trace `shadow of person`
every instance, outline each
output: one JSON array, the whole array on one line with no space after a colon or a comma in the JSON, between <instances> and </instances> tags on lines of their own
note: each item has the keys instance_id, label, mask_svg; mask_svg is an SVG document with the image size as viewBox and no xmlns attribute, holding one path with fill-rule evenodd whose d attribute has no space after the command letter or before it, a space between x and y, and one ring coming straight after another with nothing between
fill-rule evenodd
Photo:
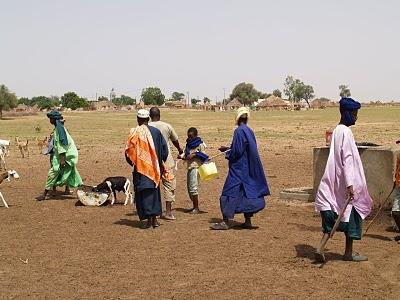
<instances>
[{"instance_id":1,"label":"shadow of person","mask_svg":"<svg viewBox=\"0 0 400 300\"><path fill-rule=\"evenodd\" d=\"M291 225L295 226L300 230L304 231L319 232L321 231L321 227L319 226L310 226L302 224L296 223L289 223L288 221L287 225Z\"/></svg>"},{"instance_id":2,"label":"shadow of person","mask_svg":"<svg viewBox=\"0 0 400 300\"><path fill-rule=\"evenodd\" d=\"M380 235L374 234L364 234L364 237L367 237L377 239L384 241L392 241L392 239L388 237Z\"/></svg>"},{"instance_id":3,"label":"shadow of person","mask_svg":"<svg viewBox=\"0 0 400 300\"><path fill-rule=\"evenodd\" d=\"M142 221L137 220L121 219L121 220L114 222L114 224L118 225L129 226L127 227L141 228L142 223L140 222Z\"/></svg>"},{"instance_id":4,"label":"shadow of person","mask_svg":"<svg viewBox=\"0 0 400 300\"><path fill-rule=\"evenodd\" d=\"M294 246L297 254L296 253L296 257L300 258L304 258L309 260L314 263L316 263L315 261L315 257L314 255L316 251L316 248L312 246L305 244L299 244ZM325 251L325 256L327 261L343 260L343 255L337 253L329 252Z\"/></svg>"}]
</instances>

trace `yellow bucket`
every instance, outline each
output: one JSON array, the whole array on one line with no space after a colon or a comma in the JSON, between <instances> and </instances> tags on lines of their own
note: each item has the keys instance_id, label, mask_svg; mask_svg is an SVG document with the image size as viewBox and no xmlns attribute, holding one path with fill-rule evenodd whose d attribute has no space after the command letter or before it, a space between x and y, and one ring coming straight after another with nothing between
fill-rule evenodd
<instances>
[{"instance_id":1,"label":"yellow bucket","mask_svg":"<svg viewBox=\"0 0 400 300\"><path fill-rule=\"evenodd\" d=\"M210 163L205 163L199 167L198 172L199 170L200 179L204 181L212 180L218 176L218 173L216 165L214 162L208 162Z\"/></svg>"}]
</instances>

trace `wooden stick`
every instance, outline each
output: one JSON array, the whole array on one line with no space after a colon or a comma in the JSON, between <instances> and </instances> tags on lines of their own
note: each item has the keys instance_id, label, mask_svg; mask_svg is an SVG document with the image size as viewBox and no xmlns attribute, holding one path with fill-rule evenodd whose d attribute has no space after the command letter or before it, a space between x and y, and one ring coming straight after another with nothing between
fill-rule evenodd
<instances>
[{"instance_id":1,"label":"wooden stick","mask_svg":"<svg viewBox=\"0 0 400 300\"><path fill-rule=\"evenodd\" d=\"M354 198L349 196L344 207L342 209L338 217L330 234L330 238L332 238L334 235L340 223L347 208L347 207L349 204Z\"/></svg>"},{"instance_id":2,"label":"wooden stick","mask_svg":"<svg viewBox=\"0 0 400 300\"><path fill-rule=\"evenodd\" d=\"M385 205L386 203L389 199L396 187L396 183L394 183L394 185L390 193L385 200L381 205L378 210L376 214L371 221L367 227L364 234L366 234L373 223L377 217L380 213L382 209Z\"/></svg>"}]
</instances>

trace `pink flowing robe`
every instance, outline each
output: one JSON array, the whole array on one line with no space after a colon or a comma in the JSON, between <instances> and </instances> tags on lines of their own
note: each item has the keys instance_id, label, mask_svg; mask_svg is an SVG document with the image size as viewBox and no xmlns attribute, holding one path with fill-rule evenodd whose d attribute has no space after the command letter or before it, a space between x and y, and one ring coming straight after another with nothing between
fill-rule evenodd
<instances>
[{"instance_id":1,"label":"pink flowing robe","mask_svg":"<svg viewBox=\"0 0 400 300\"><path fill-rule=\"evenodd\" d=\"M318 189L315 200L315 207L318 212L323 211L332 210L338 214L345 205L347 198L347 187L352 186L354 191L354 200L348 206L341 221L348 223L353 206L363 219L368 216L372 208L372 199L369 194L367 187L364 171L360 156L351 130L347 126L339 124L333 132L329 155L325 171Z\"/></svg>"}]
</instances>

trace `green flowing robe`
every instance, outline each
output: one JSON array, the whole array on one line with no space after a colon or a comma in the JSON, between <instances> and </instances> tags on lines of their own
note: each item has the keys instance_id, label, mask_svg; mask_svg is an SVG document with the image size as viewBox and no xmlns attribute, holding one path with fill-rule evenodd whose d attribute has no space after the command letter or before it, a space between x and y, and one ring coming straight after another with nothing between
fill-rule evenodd
<instances>
[{"instance_id":1,"label":"green flowing robe","mask_svg":"<svg viewBox=\"0 0 400 300\"><path fill-rule=\"evenodd\" d=\"M62 145L57 130L54 130L54 154L51 160L51 167L48 173L46 185L45 189L50 190L54 187L67 185L74 188L82 185L82 180L79 173L77 169L78 157L78 151L73 140L69 134L67 130L66 131L68 141L68 145ZM65 154L65 160L66 164L63 168L60 166L60 162L61 154Z\"/></svg>"}]
</instances>

